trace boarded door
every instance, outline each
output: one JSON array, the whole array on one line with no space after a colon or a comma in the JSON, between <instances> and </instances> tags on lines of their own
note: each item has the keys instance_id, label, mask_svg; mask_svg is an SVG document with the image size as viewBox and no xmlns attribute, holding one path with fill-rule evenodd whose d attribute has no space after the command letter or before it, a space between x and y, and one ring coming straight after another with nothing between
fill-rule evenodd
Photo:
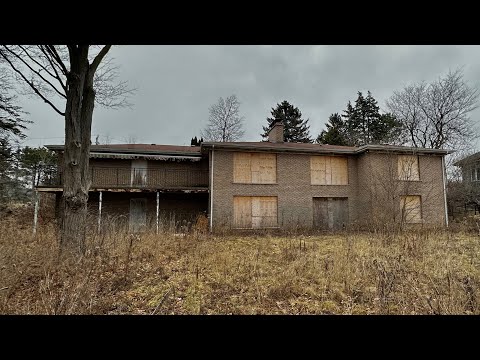
<instances>
[{"instance_id":1,"label":"boarded door","mask_svg":"<svg viewBox=\"0 0 480 360\"><path fill-rule=\"evenodd\" d=\"M130 200L130 210L129 227L129 231L133 233L137 233L145 230L146 226L146 205L147 199L143 198L134 198Z\"/></svg>"},{"instance_id":2,"label":"boarded door","mask_svg":"<svg viewBox=\"0 0 480 360\"><path fill-rule=\"evenodd\" d=\"M147 160L132 160L131 165L132 166L131 173L131 185L142 186L148 185L147 184Z\"/></svg>"},{"instance_id":3,"label":"boarded door","mask_svg":"<svg viewBox=\"0 0 480 360\"><path fill-rule=\"evenodd\" d=\"M324 197L313 198L313 212L314 220L313 218L314 227L319 229L338 230L345 228L348 224L348 198Z\"/></svg>"}]
</instances>

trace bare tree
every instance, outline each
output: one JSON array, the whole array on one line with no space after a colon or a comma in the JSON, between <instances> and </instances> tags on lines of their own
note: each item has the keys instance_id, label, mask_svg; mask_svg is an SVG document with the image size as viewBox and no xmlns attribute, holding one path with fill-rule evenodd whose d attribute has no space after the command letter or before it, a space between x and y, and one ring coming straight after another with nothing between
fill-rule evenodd
<instances>
[{"instance_id":1,"label":"bare tree","mask_svg":"<svg viewBox=\"0 0 480 360\"><path fill-rule=\"evenodd\" d=\"M422 147L439 149L448 148L459 150L469 146L478 135L473 122L468 115L478 107L479 88L468 86L463 77L463 67L453 71L449 71L446 76L430 83L423 82L406 86L401 91L395 91L391 98L386 102L388 108L402 124L404 129L404 141L408 144L415 147Z\"/></svg>"},{"instance_id":2,"label":"bare tree","mask_svg":"<svg viewBox=\"0 0 480 360\"><path fill-rule=\"evenodd\" d=\"M106 57L112 45L99 46L91 45L66 45L62 46L52 45L24 46L20 45L12 46L0 45L0 55L24 86L25 92L36 95L51 107L54 111L65 119L65 145L63 161L63 174L62 219L60 244L62 249L80 253L84 253L88 194L91 183L89 172L89 156L91 141L91 131L94 103L113 108L130 105L126 99L134 90L128 88L125 82L116 82L117 70Z\"/></svg>"},{"instance_id":3,"label":"bare tree","mask_svg":"<svg viewBox=\"0 0 480 360\"><path fill-rule=\"evenodd\" d=\"M370 225L377 229L403 228L408 224L416 223L420 225L423 221L422 207L431 208L431 203L442 201L443 195L435 183L436 179L419 174L436 172L436 165L430 161L423 161L421 156L414 153L402 155L388 151L381 154L371 154L365 166L369 175L369 181L364 183L366 188L362 189L369 198L368 204L371 208L364 212L370 214L366 221ZM421 163L422 167L420 172Z\"/></svg>"},{"instance_id":4,"label":"bare tree","mask_svg":"<svg viewBox=\"0 0 480 360\"><path fill-rule=\"evenodd\" d=\"M240 116L239 110L240 103L235 94L224 99L220 97L218 102L209 108L209 121L205 129L201 131L201 136L207 141L212 141L229 142L241 139L244 134L243 126L244 124L244 117Z\"/></svg>"}]
</instances>

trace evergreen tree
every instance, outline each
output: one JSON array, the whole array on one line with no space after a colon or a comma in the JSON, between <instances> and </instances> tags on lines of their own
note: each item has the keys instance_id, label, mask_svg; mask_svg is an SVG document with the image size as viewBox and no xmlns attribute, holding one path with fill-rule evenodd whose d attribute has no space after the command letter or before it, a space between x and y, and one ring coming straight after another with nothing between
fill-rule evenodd
<instances>
[{"instance_id":1,"label":"evergreen tree","mask_svg":"<svg viewBox=\"0 0 480 360\"><path fill-rule=\"evenodd\" d=\"M198 140L196 136L195 137L191 139L191 146L200 146L203 141L203 137L199 139Z\"/></svg>"},{"instance_id":2,"label":"evergreen tree","mask_svg":"<svg viewBox=\"0 0 480 360\"><path fill-rule=\"evenodd\" d=\"M380 109L377 102L368 90L367 97L363 96L362 92L358 92L358 96L354 105L349 101L346 109L342 115L332 114L326 127L317 138L317 142L324 144L356 146L360 146L368 144L382 144L394 142L400 135L402 130L401 123L390 113L381 114Z\"/></svg>"},{"instance_id":3,"label":"evergreen tree","mask_svg":"<svg viewBox=\"0 0 480 360\"><path fill-rule=\"evenodd\" d=\"M19 166L22 172L22 175L27 177L28 181L28 186L32 188L39 185L40 183L49 184L56 180L58 158L56 153L44 147L31 148L27 146L19 151L17 156L19 162Z\"/></svg>"},{"instance_id":4,"label":"evergreen tree","mask_svg":"<svg viewBox=\"0 0 480 360\"><path fill-rule=\"evenodd\" d=\"M341 116L337 113L330 115L329 119L329 123L326 124L326 130L323 130L316 140L316 143L322 144L339 145L344 146L348 144L345 132L345 124Z\"/></svg>"},{"instance_id":5,"label":"evergreen tree","mask_svg":"<svg viewBox=\"0 0 480 360\"><path fill-rule=\"evenodd\" d=\"M0 212L11 202L17 201L24 202L28 200L28 191L25 185L25 182L19 160L19 155L21 151L18 148L18 143L15 143L15 140L6 135L0 136ZM17 151L13 148L17 146Z\"/></svg>"},{"instance_id":6,"label":"evergreen tree","mask_svg":"<svg viewBox=\"0 0 480 360\"><path fill-rule=\"evenodd\" d=\"M272 118L267 118L268 126L263 126L264 133L260 135L266 140L268 137L268 133L272 125L275 120L282 120L284 127L284 142L291 142L312 143L309 132L309 127L308 123L309 119L303 120L302 115L298 107L295 107L285 100L281 104L277 104L277 108L272 108L271 112Z\"/></svg>"}]
</instances>

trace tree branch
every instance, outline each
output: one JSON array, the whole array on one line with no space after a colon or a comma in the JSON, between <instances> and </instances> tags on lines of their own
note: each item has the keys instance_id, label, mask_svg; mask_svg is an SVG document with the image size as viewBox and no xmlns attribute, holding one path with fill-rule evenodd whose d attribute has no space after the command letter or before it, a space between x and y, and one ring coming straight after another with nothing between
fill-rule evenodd
<instances>
[{"instance_id":1,"label":"tree branch","mask_svg":"<svg viewBox=\"0 0 480 360\"><path fill-rule=\"evenodd\" d=\"M48 52L51 53L52 57L56 62L60 68L62 72L65 76L67 76L69 72L66 67L60 56L57 51L54 45L46 45L45 47Z\"/></svg>"},{"instance_id":2,"label":"tree branch","mask_svg":"<svg viewBox=\"0 0 480 360\"><path fill-rule=\"evenodd\" d=\"M61 111L51 102L42 94L40 92L35 86L32 82L29 81L21 71L17 69L7 56L2 52L0 50L0 56L2 56L3 57L5 61L7 61L11 68L22 77L24 81L28 84L37 95L42 98L42 100L51 106L56 112L62 116L65 116L65 113Z\"/></svg>"},{"instance_id":3,"label":"tree branch","mask_svg":"<svg viewBox=\"0 0 480 360\"><path fill-rule=\"evenodd\" d=\"M104 46L94 59L91 65L90 66L90 70L92 74L92 79L93 77L93 75L101 62L110 49L112 45L107 45L105 46Z\"/></svg>"},{"instance_id":4,"label":"tree branch","mask_svg":"<svg viewBox=\"0 0 480 360\"><path fill-rule=\"evenodd\" d=\"M62 80L56 68L56 66L54 62L52 60L52 56L45 48L44 50L44 46L40 45L39 47L42 52L45 56L47 60L52 68L55 74L55 76L51 75L52 77L57 79L62 87L65 93L67 92L67 88L66 85Z\"/></svg>"},{"instance_id":5,"label":"tree branch","mask_svg":"<svg viewBox=\"0 0 480 360\"><path fill-rule=\"evenodd\" d=\"M15 52L11 50L7 47L5 45L5 49L15 56L18 59L26 66L35 74L40 77L43 81L49 85L62 97L66 99L66 95L58 90L55 85L54 85L48 80L41 75L40 72L34 69L23 58ZM27 52L27 56L31 57Z\"/></svg>"}]
</instances>

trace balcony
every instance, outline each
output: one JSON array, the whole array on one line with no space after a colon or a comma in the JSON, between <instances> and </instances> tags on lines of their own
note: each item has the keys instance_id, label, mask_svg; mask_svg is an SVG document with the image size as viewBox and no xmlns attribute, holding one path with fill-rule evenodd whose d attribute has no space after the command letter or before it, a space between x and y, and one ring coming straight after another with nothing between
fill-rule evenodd
<instances>
[{"instance_id":1,"label":"balcony","mask_svg":"<svg viewBox=\"0 0 480 360\"><path fill-rule=\"evenodd\" d=\"M95 167L90 167L91 184L91 188L120 188L153 189L173 189L208 188L208 170L184 169L160 169L138 168ZM39 182L38 187L59 187L63 186L63 176L62 172L57 170L53 173L52 171Z\"/></svg>"}]
</instances>

